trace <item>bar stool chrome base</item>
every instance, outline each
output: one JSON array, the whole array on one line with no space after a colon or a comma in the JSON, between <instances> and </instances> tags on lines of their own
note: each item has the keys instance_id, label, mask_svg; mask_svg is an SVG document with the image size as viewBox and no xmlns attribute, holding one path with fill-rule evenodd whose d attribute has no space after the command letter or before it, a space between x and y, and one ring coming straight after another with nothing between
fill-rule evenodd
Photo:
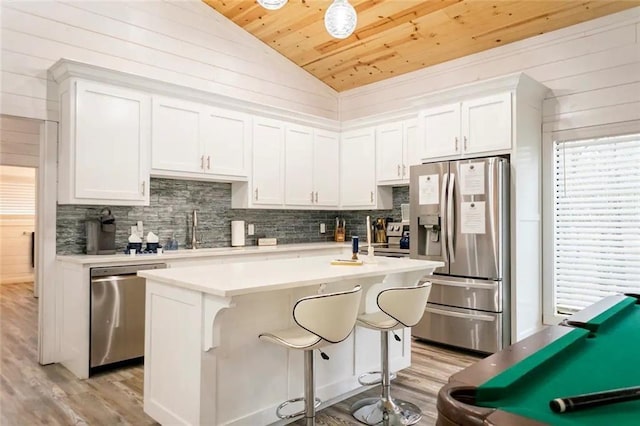
<instances>
[{"instance_id":1,"label":"bar stool chrome base","mask_svg":"<svg viewBox=\"0 0 640 426\"><path fill-rule=\"evenodd\" d=\"M420 421L422 414L420 408L409 402L391 398L386 400L379 397L371 397L356 402L351 408L351 413L354 418L360 422L369 425L381 425L390 426L413 425Z\"/></svg>"},{"instance_id":2,"label":"bar stool chrome base","mask_svg":"<svg viewBox=\"0 0 640 426\"><path fill-rule=\"evenodd\" d=\"M276 415L281 419L290 419L298 417L304 415L306 411L307 406L306 401L304 397L298 397L300 398L291 399L284 402L277 407L276 411ZM305 407L299 411L294 413L288 414L282 414L282 409L290 405L299 402L303 402ZM322 402L319 398L315 398L314 410L320 406Z\"/></svg>"}]
</instances>

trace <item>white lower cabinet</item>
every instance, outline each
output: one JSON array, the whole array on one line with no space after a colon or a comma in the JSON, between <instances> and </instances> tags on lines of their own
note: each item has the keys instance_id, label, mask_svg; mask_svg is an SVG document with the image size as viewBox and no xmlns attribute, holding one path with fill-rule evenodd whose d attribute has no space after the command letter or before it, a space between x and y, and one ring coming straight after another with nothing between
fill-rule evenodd
<instances>
[{"instance_id":1,"label":"white lower cabinet","mask_svg":"<svg viewBox=\"0 0 640 426\"><path fill-rule=\"evenodd\" d=\"M142 92L112 85L72 78L64 81L59 85L60 107L60 123L58 203L65 204L149 205L149 158L151 117L150 112L151 97Z\"/></svg>"}]
</instances>

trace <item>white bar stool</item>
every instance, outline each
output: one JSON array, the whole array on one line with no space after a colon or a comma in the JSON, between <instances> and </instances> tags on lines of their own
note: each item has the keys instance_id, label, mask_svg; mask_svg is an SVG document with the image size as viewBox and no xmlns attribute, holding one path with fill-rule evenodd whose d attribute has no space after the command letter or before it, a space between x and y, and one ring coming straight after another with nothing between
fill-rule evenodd
<instances>
[{"instance_id":1,"label":"white bar stool","mask_svg":"<svg viewBox=\"0 0 640 426\"><path fill-rule=\"evenodd\" d=\"M359 378L360 383L366 385L381 383L382 387L381 397L365 398L353 404L351 408L352 416L357 420L368 425L412 425L418 422L422 416L420 408L409 402L392 398L390 394L389 348L388 339L389 331L415 326L422 318L431 288L431 282L426 282L417 286L411 287L396 287L383 290L377 295L377 304L381 311L368 314L360 315L357 320L357 324L366 328L381 331L381 381L375 382L363 382L362 378L367 375L376 373L366 373Z\"/></svg>"},{"instance_id":2,"label":"white bar stool","mask_svg":"<svg viewBox=\"0 0 640 426\"><path fill-rule=\"evenodd\" d=\"M297 301L293 309L293 317L297 326L279 331L260 333L259 338L285 347L304 351L304 397L286 401L278 406L275 414L282 419L290 419L304 414L307 426L315 425L315 412L321 401L315 397L314 374L314 355L313 350L343 341L349 336L354 328L360 305L360 301L362 292L360 286L356 286L353 290L305 297ZM304 410L288 415L281 414L281 410L287 405L304 400ZM329 359L323 352L323 358Z\"/></svg>"}]
</instances>

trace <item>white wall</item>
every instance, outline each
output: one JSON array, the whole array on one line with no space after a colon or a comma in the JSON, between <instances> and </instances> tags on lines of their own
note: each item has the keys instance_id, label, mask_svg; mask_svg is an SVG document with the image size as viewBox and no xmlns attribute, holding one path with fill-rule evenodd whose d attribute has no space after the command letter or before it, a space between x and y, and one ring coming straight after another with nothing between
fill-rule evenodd
<instances>
[{"instance_id":1,"label":"white wall","mask_svg":"<svg viewBox=\"0 0 640 426\"><path fill-rule=\"evenodd\" d=\"M427 68L377 83L340 93L340 120L350 120L410 107L412 98L429 93L472 82L522 71L551 89L544 103L543 114L545 129L550 131L640 119L640 6L632 9L556 31Z\"/></svg>"},{"instance_id":2,"label":"white wall","mask_svg":"<svg viewBox=\"0 0 640 426\"><path fill-rule=\"evenodd\" d=\"M336 92L231 22L199 0L179 1L44 1L4 0L0 2L2 58L1 113L57 121L57 98L48 87L48 68L60 58L66 58L244 100L333 119L338 117L338 102Z\"/></svg>"}]
</instances>

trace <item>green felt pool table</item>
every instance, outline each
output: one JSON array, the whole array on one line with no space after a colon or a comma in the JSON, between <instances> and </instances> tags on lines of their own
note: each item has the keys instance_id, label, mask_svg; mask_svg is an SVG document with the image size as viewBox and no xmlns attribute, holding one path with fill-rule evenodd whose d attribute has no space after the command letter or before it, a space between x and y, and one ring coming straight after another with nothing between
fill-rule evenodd
<instances>
[{"instance_id":1,"label":"green felt pool table","mask_svg":"<svg viewBox=\"0 0 640 426\"><path fill-rule=\"evenodd\" d=\"M608 297L568 318L562 325L552 326L476 363L451 377L448 384L441 389L438 396L438 426L465 425L516 425L529 426L545 424L560 425L604 425L609 426L640 425L640 400L630 401L560 414L552 412L549 407L549 401L556 398L640 385L640 305L636 297L618 295Z\"/></svg>"}]
</instances>

